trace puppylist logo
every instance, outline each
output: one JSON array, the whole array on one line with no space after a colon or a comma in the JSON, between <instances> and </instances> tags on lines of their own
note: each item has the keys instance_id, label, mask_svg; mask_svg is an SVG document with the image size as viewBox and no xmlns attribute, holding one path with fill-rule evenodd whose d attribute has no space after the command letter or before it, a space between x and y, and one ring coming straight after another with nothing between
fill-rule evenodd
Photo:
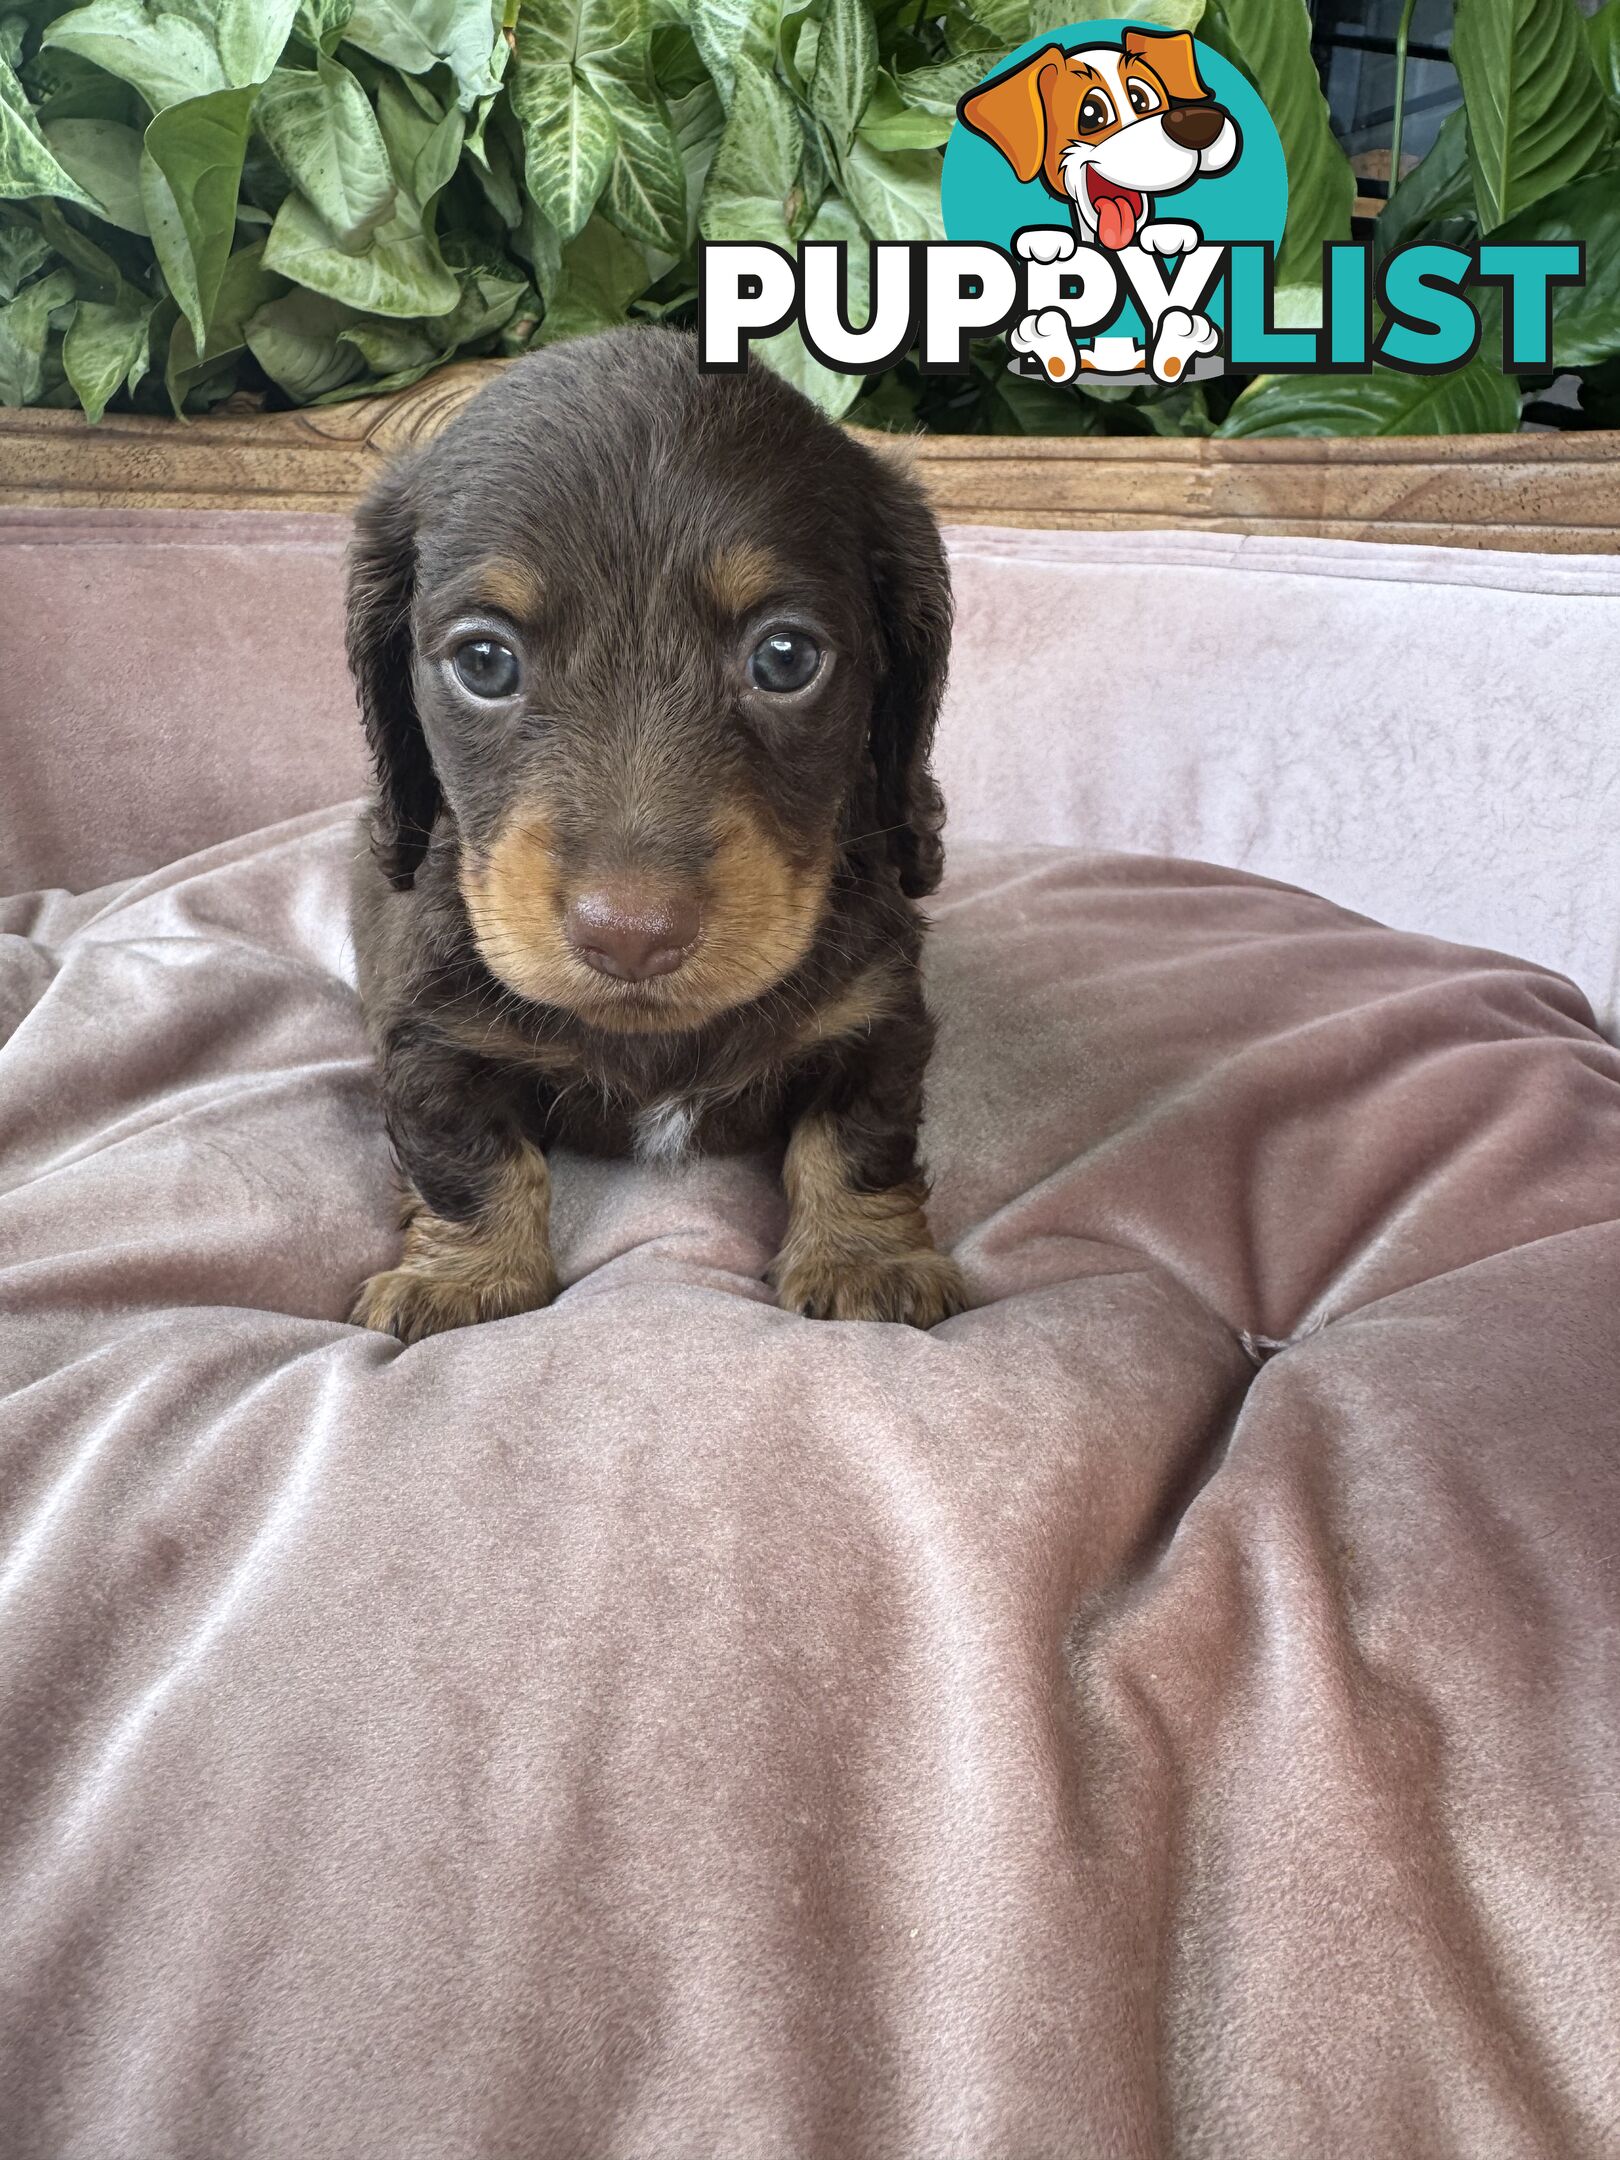
<instances>
[{"instance_id":1,"label":"puppylist logo","mask_svg":"<svg viewBox=\"0 0 1620 2160\"><path fill-rule=\"evenodd\" d=\"M1551 364L1553 289L1585 282L1584 246L1576 243L1484 244L1472 250L1423 241L1389 251L1379 262L1364 242L1331 242L1322 249L1320 327L1278 326L1276 263L1287 214L1288 176L1282 141L1260 95L1236 67L1194 37L1124 20L1075 25L1019 47L961 99L941 172L944 242L883 242L870 247L866 322L850 320L847 243L803 243L795 253L764 243L709 243L699 249L700 366L721 372L743 366L749 343L796 324L810 352L839 373L876 374L912 350L923 373L961 373L970 340L1006 334L1013 371L1070 388L1083 376L1168 385L1232 369L1248 373L1364 373L1374 364L1421 375L1453 372L1480 352L1485 295L1502 292L1500 364L1506 372Z\"/></svg>"}]
</instances>

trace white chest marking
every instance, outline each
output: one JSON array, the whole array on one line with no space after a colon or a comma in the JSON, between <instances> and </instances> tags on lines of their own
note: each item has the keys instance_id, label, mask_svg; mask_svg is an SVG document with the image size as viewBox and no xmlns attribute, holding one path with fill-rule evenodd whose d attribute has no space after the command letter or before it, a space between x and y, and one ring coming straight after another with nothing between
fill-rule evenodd
<instances>
[{"instance_id":1,"label":"white chest marking","mask_svg":"<svg viewBox=\"0 0 1620 2160\"><path fill-rule=\"evenodd\" d=\"M643 1163L675 1163L687 1152L697 1119L697 1110L691 1103L675 1098L656 1103L638 1114L634 1121L634 1147L636 1158Z\"/></svg>"}]
</instances>

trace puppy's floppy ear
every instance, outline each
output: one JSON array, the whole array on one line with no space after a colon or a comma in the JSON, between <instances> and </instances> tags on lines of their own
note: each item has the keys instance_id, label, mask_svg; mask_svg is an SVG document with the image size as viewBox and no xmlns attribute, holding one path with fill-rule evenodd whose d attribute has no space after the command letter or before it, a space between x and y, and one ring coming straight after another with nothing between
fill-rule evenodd
<instances>
[{"instance_id":1,"label":"puppy's floppy ear","mask_svg":"<svg viewBox=\"0 0 1620 2160\"><path fill-rule=\"evenodd\" d=\"M1020 182L1029 182L1041 171L1047 144L1047 116L1041 81L1043 70L1063 65L1064 54L1052 45L1008 73L965 96L958 105L959 117L966 126L993 144L1011 166Z\"/></svg>"},{"instance_id":2,"label":"puppy's floppy ear","mask_svg":"<svg viewBox=\"0 0 1620 2160\"><path fill-rule=\"evenodd\" d=\"M1125 32L1123 42L1126 53L1144 60L1158 76L1172 105L1208 101L1212 94L1199 75L1193 40L1188 33L1154 33L1131 29Z\"/></svg>"},{"instance_id":3,"label":"puppy's floppy ear","mask_svg":"<svg viewBox=\"0 0 1620 2160\"><path fill-rule=\"evenodd\" d=\"M928 763L947 673L952 619L951 581L938 527L916 482L876 455L869 504L873 515L869 553L879 641L879 672L872 719L871 750L876 773L878 821L898 869L901 890L910 897L923 897L937 889L942 874L944 803Z\"/></svg>"},{"instance_id":4,"label":"puppy's floppy ear","mask_svg":"<svg viewBox=\"0 0 1620 2160\"><path fill-rule=\"evenodd\" d=\"M407 463L395 465L372 490L358 511L348 559L347 651L378 779L372 814L372 845L379 865L395 889L408 889L425 852L440 802L440 792L416 709L412 678L412 609L416 575L414 469Z\"/></svg>"}]
</instances>

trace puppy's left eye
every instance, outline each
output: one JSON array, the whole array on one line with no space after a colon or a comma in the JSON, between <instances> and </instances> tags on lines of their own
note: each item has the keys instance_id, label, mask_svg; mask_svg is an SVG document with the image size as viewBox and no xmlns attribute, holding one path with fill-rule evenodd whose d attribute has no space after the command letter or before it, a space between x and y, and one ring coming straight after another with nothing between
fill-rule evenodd
<instances>
[{"instance_id":1,"label":"puppy's left eye","mask_svg":"<svg viewBox=\"0 0 1620 2160\"><path fill-rule=\"evenodd\" d=\"M1128 98L1134 112L1140 116L1158 109L1159 102L1148 86L1137 80L1131 80L1128 85Z\"/></svg>"},{"instance_id":2,"label":"puppy's left eye","mask_svg":"<svg viewBox=\"0 0 1620 2160\"><path fill-rule=\"evenodd\" d=\"M757 687L770 693L788 693L805 687L815 675L821 663L821 648L808 634L794 630L772 632L762 640L751 655L748 665L749 680Z\"/></svg>"},{"instance_id":3,"label":"puppy's left eye","mask_svg":"<svg viewBox=\"0 0 1620 2160\"><path fill-rule=\"evenodd\" d=\"M461 684L476 697L487 700L505 699L515 694L520 678L519 663L513 651L505 644L491 638L477 638L461 643L451 656L451 664Z\"/></svg>"}]
</instances>

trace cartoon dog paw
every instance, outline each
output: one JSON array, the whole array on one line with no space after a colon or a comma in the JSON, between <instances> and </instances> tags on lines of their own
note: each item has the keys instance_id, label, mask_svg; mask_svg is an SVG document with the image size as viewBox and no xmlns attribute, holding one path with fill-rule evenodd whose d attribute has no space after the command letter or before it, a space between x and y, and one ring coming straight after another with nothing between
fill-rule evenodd
<instances>
[{"instance_id":1,"label":"cartoon dog paw","mask_svg":"<svg viewBox=\"0 0 1620 2160\"><path fill-rule=\"evenodd\" d=\"M1049 308L1027 315L1010 332L1010 342L1016 352L1034 357L1050 380L1068 382L1075 374L1075 355L1071 329L1066 315L1059 308Z\"/></svg>"},{"instance_id":2,"label":"cartoon dog paw","mask_svg":"<svg viewBox=\"0 0 1620 2160\"><path fill-rule=\"evenodd\" d=\"M1200 228L1189 222L1169 220L1156 220L1142 226L1136 236L1138 245L1151 253L1163 256L1182 256L1203 243Z\"/></svg>"},{"instance_id":3,"label":"cartoon dog paw","mask_svg":"<svg viewBox=\"0 0 1620 2160\"><path fill-rule=\"evenodd\" d=\"M1180 308L1169 308L1161 318L1155 332L1150 360L1150 371L1156 379L1165 383L1179 382L1196 356L1214 351L1219 341L1219 332L1211 319Z\"/></svg>"},{"instance_id":4,"label":"cartoon dog paw","mask_svg":"<svg viewBox=\"0 0 1620 2160\"><path fill-rule=\"evenodd\" d=\"M1077 242L1075 233L1070 228L1052 227L1046 228L1034 227L1020 230L1015 237L1015 250L1024 259L1045 264L1066 261L1072 258L1076 251Z\"/></svg>"}]
</instances>

